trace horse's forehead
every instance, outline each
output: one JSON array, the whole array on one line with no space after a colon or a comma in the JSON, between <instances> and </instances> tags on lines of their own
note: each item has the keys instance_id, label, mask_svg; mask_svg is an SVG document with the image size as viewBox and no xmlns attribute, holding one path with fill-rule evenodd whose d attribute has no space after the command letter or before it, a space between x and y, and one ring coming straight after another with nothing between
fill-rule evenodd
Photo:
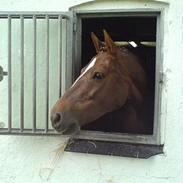
<instances>
[{"instance_id":1,"label":"horse's forehead","mask_svg":"<svg viewBox=\"0 0 183 183\"><path fill-rule=\"evenodd\" d=\"M98 61L101 60L109 60L109 61L114 59L114 55L110 54L106 52L103 52L99 53L96 57L96 58Z\"/></svg>"},{"instance_id":2,"label":"horse's forehead","mask_svg":"<svg viewBox=\"0 0 183 183\"><path fill-rule=\"evenodd\" d=\"M100 54L96 56L96 61L95 68L100 68L98 67L102 68L103 66L103 69L110 67L116 66L115 65L115 61L114 63L115 57L109 54L103 53Z\"/></svg>"}]
</instances>

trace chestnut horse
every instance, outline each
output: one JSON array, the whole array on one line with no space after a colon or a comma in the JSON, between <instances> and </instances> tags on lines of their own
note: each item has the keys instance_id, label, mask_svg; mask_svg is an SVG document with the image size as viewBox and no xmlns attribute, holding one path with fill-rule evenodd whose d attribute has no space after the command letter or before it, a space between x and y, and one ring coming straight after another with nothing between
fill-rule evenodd
<instances>
[{"instance_id":1,"label":"chestnut horse","mask_svg":"<svg viewBox=\"0 0 183 183\"><path fill-rule=\"evenodd\" d=\"M54 129L64 134L70 134L75 132L84 126L92 124L92 122L104 117L114 112L114 116L110 121L110 125L115 131L133 133L142 133L146 134L150 133L147 122L143 118L145 106L145 101L147 90L147 79L146 74L143 68L139 63L137 57L125 48L118 48L113 41L107 32L104 29L104 42L101 42L93 32L91 36L97 53L91 60L88 65L81 70L81 74L72 85L56 103L51 110L51 121ZM116 123L118 124L116 130L115 127ZM104 124L106 119L104 118Z\"/></svg>"}]
</instances>

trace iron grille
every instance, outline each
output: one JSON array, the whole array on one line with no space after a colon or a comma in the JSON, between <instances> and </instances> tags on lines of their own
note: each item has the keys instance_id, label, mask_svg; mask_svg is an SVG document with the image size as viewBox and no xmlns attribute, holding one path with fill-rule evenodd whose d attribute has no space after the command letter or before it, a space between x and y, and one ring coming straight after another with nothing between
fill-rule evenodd
<instances>
[{"instance_id":1,"label":"iron grille","mask_svg":"<svg viewBox=\"0 0 183 183\"><path fill-rule=\"evenodd\" d=\"M64 91L71 79L72 59L72 53L69 54L67 47L72 47L72 20L70 14L59 12L52 13L38 12L31 12L27 13L23 12L4 12L0 14L0 34L2 42L0 45L0 63L1 67L0 74L1 78L0 87L0 134L57 134L49 124L49 111L51 106L55 101Z\"/></svg>"}]
</instances>

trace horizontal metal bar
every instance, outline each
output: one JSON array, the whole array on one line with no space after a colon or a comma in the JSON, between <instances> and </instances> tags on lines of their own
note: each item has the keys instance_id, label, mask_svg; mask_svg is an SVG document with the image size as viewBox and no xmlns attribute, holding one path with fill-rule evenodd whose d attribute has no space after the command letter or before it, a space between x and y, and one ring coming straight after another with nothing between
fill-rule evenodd
<instances>
[{"instance_id":1,"label":"horizontal metal bar","mask_svg":"<svg viewBox=\"0 0 183 183\"><path fill-rule=\"evenodd\" d=\"M142 143L142 142L147 144L155 144L151 142L149 143L149 139L153 139L153 135L136 135L132 134L116 133L103 132L95 131L91 131L81 130L81 131L73 137L76 139L80 139L97 140L107 141L116 142L125 142L129 143L131 138L133 141L133 143ZM56 131L53 129L48 129L48 130L45 134L45 129L35 129L35 131L32 131L32 129L28 129L24 128L23 132L20 133L20 128L11 128L11 130L10 132L8 128L0 128L0 135L4 134L11 135L15 134L19 135L23 134L24 135L48 135L60 135L64 137L69 137L69 135L61 135L63 134ZM136 140L133 139L140 139L141 142L137 142ZM147 139L147 142L144 140Z\"/></svg>"},{"instance_id":2,"label":"horizontal metal bar","mask_svg":"<svg viewBox=\"0 0 183 183\"><path fill-rule=\"evenodd\" d=\"M13 134L19 135L23 134L24 135L59 135L63 137L69 137L77 139L96 140L100 141L117 142L121 142L137 144L161 145L162 144L157 144L155 140L154 142L154 135L137 135L133 134L117 133L102 132L96 131L90 131L82 130L77 134L73 135L75 136L69 135L63 135L60 133L52 129L48 129L48 130L45 134L45 130L43 129L36 129L33 133L32 129L23 129L25 130L21 133L20 134L20 129L12 128L11 133L10 131L9 133L7 128L0 128L0 134L15 135Z\"/></svg>"},{"instance_id":3,"label":"horizontal metal bar","mask_svg":"<svg viewBox=\"0 0 183 183\"><path fill-rule=\"evenodd\" d=\"M20 16L24 16L24 18L33 18L34 14L35 16L36 14L37 18L45 18L46 15L49 15L50 18L58 18L59 15L62 15L62 18L65 19L65 18L67 19L71 18L70 17L68 12L48 12L30 11L26 12L22 11L1 11L0 14L0 18L8 18L9 14L11 17L12 18L20 18Z\"/></svg>"},{"instance_id":4,"label":"horizontal metal bar","mask_svg":"<svg viewBox=\"0 0 183 183\"><path fill-rule=\"evenodd\" d=\"M33 19L33 15L28 16L24 15L23 14L25 20L26 19ZM41 15L43 16L36 15L37 17L37 19L45 19L46 15ZM12 19L20 19L21 16L19 15L20 16L15 16L11 15ZM53 20L54 18L54 20L57 19L58 19L58 15L54 16L49 16L51 17L49 18ZM8 16L1 16L0 14L0 19L8 19ZM66 18L64 19L68 19L70 18Z\"/></svg>"},{"instance_id":5,"label":"horizontal metal bar","mask_svg":"<svg viewBox=\"0 0 183 183\"><path fill-rule=\"evenodd\" d=\"M45 130L43 129L36 129L33 133L32 129L24 129L23 132L20 133L20 128L11 128L11 132L8 131L8 128L0 128L0 135L61 135L61 133L59 133L51 129L49 129L45 134ZM64 137L69 137L66 135L64 135Z\"/></svg>"},{"instance_id":6,"label":"horizontal metal bar","mask_svg":"<svg viewBox=\"0 0 183 183\"><path fill-rule=\"evenodd\" d=\"M9 75L8 74L8 72L4 71L3 72L3 76Z\"/></svg>"}]
</instances>

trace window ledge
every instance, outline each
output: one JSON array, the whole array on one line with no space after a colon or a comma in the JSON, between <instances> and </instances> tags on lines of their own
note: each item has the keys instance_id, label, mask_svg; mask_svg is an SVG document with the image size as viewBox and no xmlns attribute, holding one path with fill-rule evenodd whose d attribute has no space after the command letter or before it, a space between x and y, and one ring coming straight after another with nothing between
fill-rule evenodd
<instances>
[{"instance_id":1,"label":"window ledge","mask_svg":"<svg viewBox=\"0 0 183 183\"><path fill-rule=\"evenodd\" d=\"M94 141L96 140L75 139L70 139L65 149L65 151L74 152L85 153L94 154L107 155L120 156L137 158L141 158L146 159L152 156L163 153L163 145L152 145L138 144L134 144L118 142Z\"/></svg>"}]
</instances>

